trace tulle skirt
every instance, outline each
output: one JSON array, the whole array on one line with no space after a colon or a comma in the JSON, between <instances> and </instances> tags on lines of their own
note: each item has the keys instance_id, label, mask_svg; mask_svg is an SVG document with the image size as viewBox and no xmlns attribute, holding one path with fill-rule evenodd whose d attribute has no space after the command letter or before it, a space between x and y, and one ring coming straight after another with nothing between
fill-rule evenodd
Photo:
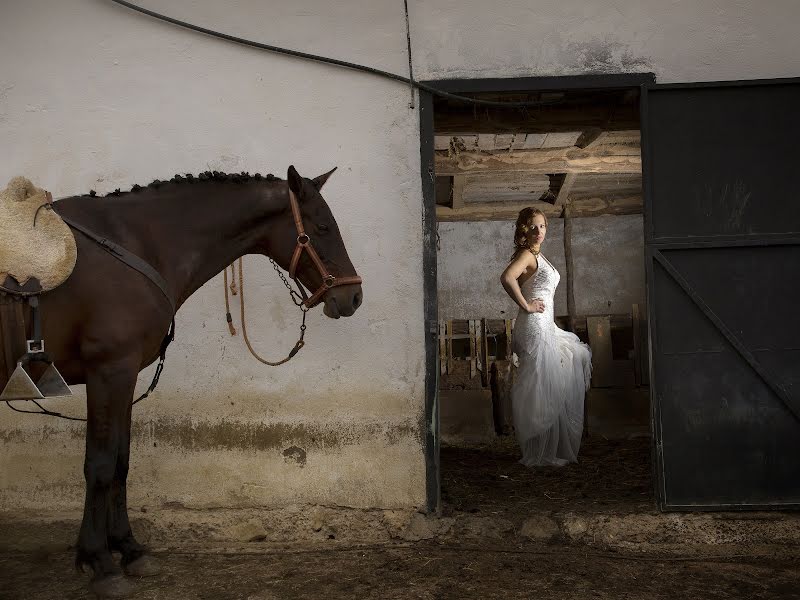
<instances>
[{"instance_id":1,"label":"tulle skirt","mask_svg":"<svg viewBox=\"0 0 800 600\"><path fill-rule=\"evenodd\" d=\"M560 466L577 460L582 435L585 393L590 384L591 370L591 350L578 337L559 328L551 321L542 328L541 315L531 315L531 328L526 327L525 319L518 319L515 331L515 352L518 362L515 381L512 388L513 419L517 437L523 456L520 462L529 467L544 465ZM521 335L517 337L518 327L534 331L519 331Z\"/></svg>"}]
</instances>

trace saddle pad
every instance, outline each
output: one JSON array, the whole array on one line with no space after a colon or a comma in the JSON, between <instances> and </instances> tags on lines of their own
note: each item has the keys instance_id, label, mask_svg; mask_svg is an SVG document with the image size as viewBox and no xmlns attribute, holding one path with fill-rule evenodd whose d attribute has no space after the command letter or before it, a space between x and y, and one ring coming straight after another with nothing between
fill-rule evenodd
<instances>
[{"instance_id":1,"label":"saddle pad","mask_svg":"<svg viewBox=\"0 0 800 600\"><path fill-rule=\"evenodd\" d=\"M0 221L2 228L0 239L0 289L16 295L28 296L52 290L64 282L71 274L76 264L77 250L74 236L70 228L49 206L51 199L46 191L36 187L25 177L15 177L0 194Z\"/></svg>"}]
</instances>

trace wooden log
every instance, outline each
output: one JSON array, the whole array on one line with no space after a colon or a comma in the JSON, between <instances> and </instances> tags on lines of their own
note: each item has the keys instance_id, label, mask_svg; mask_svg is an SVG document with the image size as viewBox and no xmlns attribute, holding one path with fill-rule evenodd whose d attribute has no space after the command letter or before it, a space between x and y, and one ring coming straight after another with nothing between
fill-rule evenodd
<instances>
[{"instance_id":1,"label":"wooden log","mask_svg":"<svg viewBox=\"0 0 800 600\"><path fill-rule=\"evenodd\" d=\"M445 206L436 206L436 219L441 222L466 221L507 221L514 220L522 209L528 207L539 208L549 218L558 218L562 216L563 206L558 206L543 202L534 201L525 203L503 203L499 202L473 203L465 205L462 209L454 210ZM572 216L576 218L581 217L593 217L607 215L618 215L641 214L643 209L642 199L641 195L612 198L593 198L577 199L572 201Z\"/></svg>"},{"instance_id":2,"label":"wooden log","mask_svg":"<svg viewBox=\"0 0 800 600\"><path fill-rule=\"evenodd\" d=\"M558 173L641 173L641 158L639 146L619 144L581 149L575 147L509 151L490 153L469 151L452 154L438 152L435 156L435 171L437 176L479 173L524 172L539 174Z\"/></svg>"}]
</instances>

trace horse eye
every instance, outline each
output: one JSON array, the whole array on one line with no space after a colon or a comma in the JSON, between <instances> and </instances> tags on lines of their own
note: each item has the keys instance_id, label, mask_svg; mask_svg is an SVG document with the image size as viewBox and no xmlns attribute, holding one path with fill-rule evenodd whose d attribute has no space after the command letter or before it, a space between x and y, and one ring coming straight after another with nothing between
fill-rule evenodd
<instances>
[{"instance_id":1,"label":"horse eye","mask_svg":"<svg viewBox=\"0 0 800 600\"><path fill-rule=\"evenodd\" d=\"M321 231L319 232L327 232L329 231L329 227L327 226L328 225L322 224L317 228Z\"/></svg>"}]
</instances>

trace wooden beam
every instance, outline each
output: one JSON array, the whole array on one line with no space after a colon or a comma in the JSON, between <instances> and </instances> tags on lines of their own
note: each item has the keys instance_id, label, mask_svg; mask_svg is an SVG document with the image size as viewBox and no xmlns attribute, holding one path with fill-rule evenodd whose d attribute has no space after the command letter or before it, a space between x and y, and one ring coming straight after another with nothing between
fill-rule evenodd
<instances>
[{"instance_id":1,"label":"wooden beam","mask_svg":"<svg viewBox=\"0 0 800 600\"><path fill-rule=\"evenodd\" d=\"M584 149L596 143L605 131L598 127L589 127L583 131L575 143L576 147Z\"/></svg>"},{"instance_id":2,"label":"wooden beam","mask_svg":"<svg viewBox=\"0 0 800 600\"><path fill-rule=\"evenodd\" d=\"M562 216L563 207L540 202L514 203L495 202L491 203L468 203L464 208L456 210L443 206L436 206L436 214L437 220L442 222L461 221L508 221L516 218L520 210L529 207L539 208L549 218L558 218ZM592 217L606 215L642 214L642 195L614 198L596 198L572 199L571 217Z\"/></svg>"},{"instance_id":3,"label":"wooden beam","mask_svg":"<svg viewBox=\"0 0 800 600\"><path fill-rule=\"evenodd\" d=\"M641 156L639 147L627 145L615 145L588 149L566 148L515 151L496 153L462 152L449 156L441 152L435 155L435 171L437 176L484 173L525 172L535 174L564 173L641 173Z\"/></svg>"},{"instance_id":4,"label":"wooden beam","mask_svg":"<svg viewBox=\"0 0 800 600\"><path fill-rule=\"evenodd\" d=\"M464 204L464 193L466 182L466 175L453 175L452 192L452 199L451 208L455 210L463 208Z\"/></svg>"},{"instance_id":5,"label":"wooden beam","mask_svg":"<svg viewBox=\"0 0 800 600\"><path fill-rule=\"evenodd\" d=\"M563 206L568 202L570 193L574 185L578 175L575 173L567 173L565 178L560 188L553 206Z\"/></svg>"}]
</instances>

